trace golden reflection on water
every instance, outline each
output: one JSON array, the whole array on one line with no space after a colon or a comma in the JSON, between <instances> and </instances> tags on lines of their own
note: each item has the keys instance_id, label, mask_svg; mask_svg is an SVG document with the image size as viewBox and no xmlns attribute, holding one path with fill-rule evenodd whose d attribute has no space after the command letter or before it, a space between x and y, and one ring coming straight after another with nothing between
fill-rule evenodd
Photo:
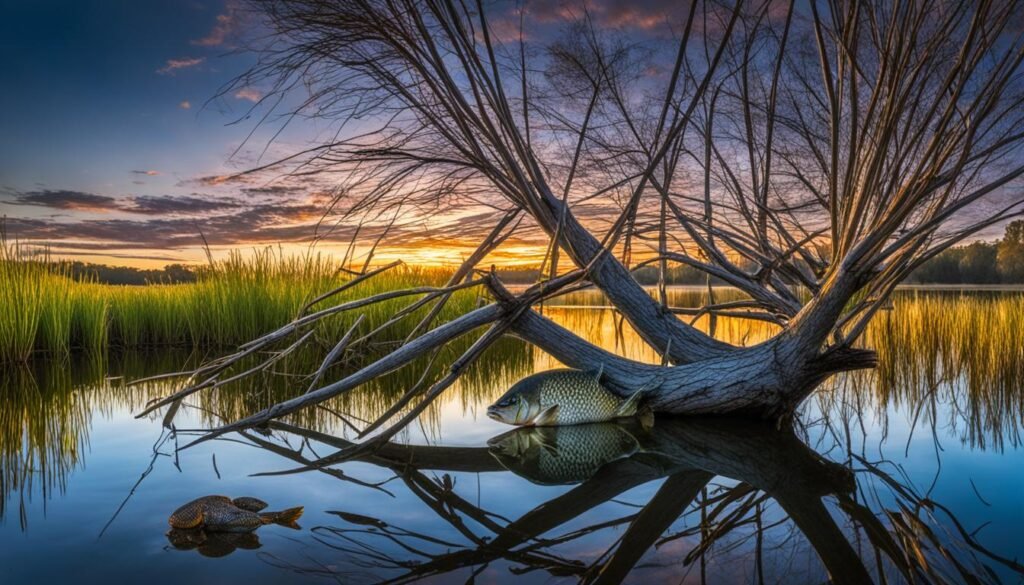
<instances>
[{"instance_id":1,"label":"golden reflection on water","mask_svg":"<svg viewBox=\"0 0 1024 585\"><path fill-rule=\"evenodd\" d=\"M839 377L811 398L823 413L842 422L869 412L883 420L896 410L919 426L941 425L952 429L971 448L998 449L1019 444L1024 415L1024 397L1020 383L1024 376L1024 295L903 292L896 297L893 310L879 315L864 340L881 353L878 370ZM171 352L83 356L6 370L0 380L0 470L0 518L11 494L54 493L65 489L68 475L81 464L92 416L112 417L116 411L138 412L152 399L170 394L177 386L161 381L126 388L122 381L185 368L202 357ZM428 434L438 435L443 409L456 405L464 413L476 413L526 374L560 366L553 358L511 337L492 347L456 384L421 416L420 424ZM302 355L281 362L274 372L253 383L225 387L214 393L201 392L190 398L207 426L242 417L305 390L308 373L316 369L320 355ZM650 348L594 293L582 293L543 308L544 314L588 340L629 359L656 363L661 358ZM338 414L371 421L419 379L428 362L421 359L361 389L294 415L289 422L322 432L337 433L344 429ZM719 317L714 324L716 336L733 343L750 345L773 335L775 325ZM433 378L443 376L448 362L464 350L473 339L460 339L429 366ZM671 289L670 301L673 306L698 306L705 292ZM336 379L358 364L328 372L327 379ZM707 331L712 321L704 316L696 324ZM728 300L735 292L717 291L718 300ZM566 302L590 308L569 307Z\"/></svg>"}]
</instances>

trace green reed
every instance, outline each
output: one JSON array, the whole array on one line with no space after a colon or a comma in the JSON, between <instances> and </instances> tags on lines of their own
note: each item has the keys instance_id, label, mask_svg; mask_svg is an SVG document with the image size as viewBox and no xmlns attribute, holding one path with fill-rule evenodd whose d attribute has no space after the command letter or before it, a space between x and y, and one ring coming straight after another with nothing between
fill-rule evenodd
<instances>
[{"instance_id":1,"label":"green reed","mask_svg":"<svg viewBox=\"0 0 1024 585\"><path fill-rule=\"evenodd\" d=\"M201 270L197 283L178 285L157 284L141 287L113 286L74 280L44 260L33 260L15 246L0 246L0 362L23 362L35 355L51 357L77 353L102 354L108 349L185 348L208 358L261 335L293 319L307 301L352 277L337 273L330 259L316 255L288 256L269 248L247 256L236 253ZM955 411L972 415L957 423L966 441L981 442L987 437L1017 439L1011 432L1024 415L1024 397L1018 380L1024 379L1024 294L958 292L898 291L891 309L879 313L861 342L880 351L878 370L852 376L865 378L876 405L905 405L915 409L928 400L957 400ZM208 406L234 419L302 391L321 358L360 314L366 315L357 337L367 333L419 298L414 296L381 302L350 314L335 315L321 323L307 352L274 366L275 375L290 383L254 385L248 390L222 389ZM589 341L632 359L657 363L659 355L643 343L615 311L589 308L608 305L599 292L585 291L547 302L542 311ZM466 409L533 369L558 366L551 358L512 340L487 352L479 368L472 368L459 385L474 389L469 397L458 391ZM317 309L390 290L445 283L450 271L400 266L322 302ZM754 345L778 332L777 325L723 317L680 315L684 319L726 341L741 345ZM359 392L360 411L368 417L381 413L395 397L415 384L426 365L417 362ZM395 326L360 353L366 360L407 335L429 306ZM667 297L671 307L698 307L712 300L705 287L671 287ZM472 309L480 291L470 290L454 294L437 321L442 322ZM443 369L475 336L468 336L447 348L427 377L428 382L442 375ZM743 298L739 291L716 287L713 300L720 303ZM353 361L335 369L324 378L332 381L360 364ZM311 410L302 416L330 418L324 411ZM336 405L341 409L353 406L343 400ZM328 420L304 420L313 426Z\"/></svg>"},{"instance_id":2,"label":"green reed","mask_svg":"<svg viewBox=\"0 0 1024 585\"><path fill-rule=\"evenodd\" d=\"M225 263L194 286L108 287L91 283L71 284L70 347L106 347L105 335L128 336L143 344L139 351L72 353L67 360L39 359L24 365L7 365L0 379L0 393L8 404L0 410L0 502L13 492L58 491L80 463L92 416L113 416L118 411L138 412L151 400L180 389L181 380L158 380L126 387L122 382L154 374L187 369L227 348L193 347L194 339L225 340L291 317L311 293L291 291L285 282L302 282L319 292L341 278L291 259L286 271L262 267L259 278L244 279L245 262ZM1024 397L1019 380L1024 378L1024 294L898 292L891 310L882 312L868 330L863 343L879 350L879 369L845 375L815 394L814 401L837 422L875 413L884 422L888 412L898 411L921 427L938 425L959 431L963 441L980 448L998 449L1021 442L1020 431L1024 424ZM236 420L306 391L313 370L353 318L340 316L317 335L315 342L252 379L193 395L178 415L183 426L215 426L227 420ZM459 382L421 415L419 423L426 433L439 437L442 411L453 406L476 415L517 380L535 371L560 366L553 358L517 339L507 337L493 346L463 375ZM477 336L467 335L454 341L433 361L425 357L350 392L288 417L290 422L328 433L346 432L339 414L355 422L375 419L425 375L428 383L443 376L452 359L467 349ZM613 310L547 305L544 314L590 341L632 359L653 362L661 360ZM361 285L347 295L366 294L422 282L441 284L449 277L440 271L405 269ZM733 342L751 344L772 332L774 325L719 318L716 335ZM368 310L362 334L411 302L412 297ZM341 379L374 357L373 351L335 365L324 377L325 382ZM248 327L216 329L203 323L225 312L253 321ZM671 290L669 301L674 306L696 305L705 301L698 290ZM223 282L260 291L248 291L247 308L226 306L231 297ZM469 309L476 300L473 291L454 298L442 321ZM418 319L414 317L381 340L380 352L392 347L386 340L401 338ZM271 318L251 309L256 298L278 308ZM602 305L598 293L574 300L583 305ZM145 347L161 340L177 340L174 345ZM39 314L60 303L40 303ZM237 365L241 372L255 361ZM706 316L696 324L706 328ZM163 412L151 416L158 422Z\"/></svg>"},{"instance_id":3,"label":"green reed","mask_svg":"<svg viewBox=\"0 0 1024 585\"><path fill-rule=\"evenodd\" d=\"M74 351L101 352L110 347L127 349L170 346L197 347L235 346L255 338L292 320L307 301L352 277L338 272L330 258L321 255L289 256L270 248L245 256L238 252L199 270L198 282L187 284L154 284L146 286L117 286L72 279L67 273L45 260L34 260L16 245L3 244L0 256L0 362L24 362L36 354L62 356ZM321 303L320 308L387 291L425 285L444 285L451 271L399 266ZM384 302L364 309L366 330L380 324L418 296ZM441 316L441 321L471 308L477 293L462 290L452 297ZM350 324L355 315L342 315L328 319L319 335L324 342ZM400 335L416 321L410 319L392 333Z\"/></svg>"},{"instance_id":4,"label":"green reed","mask_svg":"<svg viewBox=\"0 0 1024 585\"><path fill-rule=\"evenodd\" d=\"M52 287L53 278L42 262L21 260L21 252L16 246L8 246L5 241L0 246L0 361L26 360L35 348L48 302L50 291L61 286ZM42 337L53 339L56 334L53 328L58 320L47 318L47 327L43 332Z\"/></svg>"},{"instance_id":5,"label":"green reed","mask_svg":"<svg viewBox=\"0 0 1024 585\"><path fill-rule=\"evenodd\" d=\"M879 364L876 369L842 375L814 395L820 409L854 417L876 415L884 422L889 408L900 409L921 427L936 424L956 430L965 443L982 448L998 449L1024 443L1024 334L1024 295L1019 291L967 291L897 290L889 308L878 313L858 343L878 351ZM550 303L545 310L549 317L593 343L631 359L655 363L661 359L612 309L579 309L578 306L601 307L608 305L599 291L586 291L558 304ZM752 345L771 337L780 329L769 323L721 317L716 319L715 337L736 345ZM696 287L673 287L667 293L670 307L696 307L708 302L707 291ZM729 301L743 298L737 290L715 290L715 302ZM536 364L542 369L559 365L547 356L536 356ZM694 325L709 332L711 319L702 315Z\"/></svg>"}]
</instances>

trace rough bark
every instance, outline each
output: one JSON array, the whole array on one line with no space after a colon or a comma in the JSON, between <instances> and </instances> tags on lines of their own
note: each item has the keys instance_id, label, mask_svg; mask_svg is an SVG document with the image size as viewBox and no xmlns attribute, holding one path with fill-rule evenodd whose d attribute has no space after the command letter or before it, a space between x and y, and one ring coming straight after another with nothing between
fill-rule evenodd
<instances>
[{"instance_id":1,"label":"rough bark","mask_svg":"<svg viewBox=\"0 0 1024 585\"><path fill-rule=\"evenodd\" d=\"M559 233L568 254L580 268L589 267L587 276L608 298L645 341L660 352L668 354L670 361L678 365L726 355L733 349L731 345L715 339L682 321L650 295L633 277L625 266L617 260L613 254L605 252L600 242L576 220L572 212L548 192L545 201L549 206L554 217L564 213L563 226ZM553 237L556 230L553 225L546 227Z\"/></svg>"},{"instance_id":2,"label":"rough bark","mask_svg":"<svg viewBox=\"0 0 1024 585\"><path fill-rule=\"evenodd\" d=\"M696 414L740 414L773 420L789 417L802 400L826 377L837 371L867 367L874 365L874 353L865 350L839 349L822 354L802 337L780 336L756 346L735 349L723 356L671 367L646 364L626 359L588 343L535 311L521 315L512 326L516 334L539 347L570 367L585 369L603 368L603 382L614 391L626 396L640 389L645 391L647 403L657 412L681 415Z\"/></svg>"},{"instance_id":3,"label":"rough bark","mask_svg":"<svg viewBox=\"0 0 1024 585\"><path fill-rule=\"evenodd\" d=\"M509 83L482 5L474 2L253 0L269 31L258 65L225 86L223 94L254 85L274 88L259 104L282 104L292 88L311 93L293 114L315 112L333 121L362 120L350 128L342 121L335 139L246 172L257 173L278 168L343 177L335 204L348 200L341 217L361 222L386 210L458 201L463 188L474 203L495 204L511 216L526 214L550 236L553 256L563 249L647 344L666 357L666 368L637 364L600 351L532 313L514 317L539 299L509 299L424 334L349 377L279 405L218 432L251 426L336 396L484 324L499 322L573 367L604 367L608 384L621 393L644 388L654 409L675 414L747 413L766 418L785 418L828 374L873 365L872 353L849 348L897 284L932 254L1024 211L1024 201L999 202L997 195L1024 177L1024 162L1017 154L1024 139L1023 35L1008 35L1021 3L954 2L938 13L926 2L870 2L791 5L784 20L770 14L771 3L739 3L725 11L715 3L691 3L678 36L672 76L634 84L632 51L604 41L604 28L586 17L530 66L520 37L521 89ZM677 261L724 280L752 297L747 316L783 326L776 338L751 348L737 348L712 338L677 317L630 276L632 244L649 238L658 225L658 263ZM606 236L583 226L585 203L599 201L614 219ZM998 204L972 220L949 226L951 218L985 202ZM721 26L714 36L695 33L710 9ZM582 120L565 107L577 94L591 97ZM567 166L558 135L576 137L574 154ZM703 179L703 198L681 186L682 178ZM711 302L704 314L741 316ZM284 338L319 317L311 314L280 335ZM815 296L804 306L794 289L798 286ZM464 269L481 258L498 225ZM508 50L517 46L513 38L499 42ZM527 91L531 77L543 90ZM732 164L746 150L748 163ZM851 304L863 288L866 299Z\"/></svg>"}]
</instances>

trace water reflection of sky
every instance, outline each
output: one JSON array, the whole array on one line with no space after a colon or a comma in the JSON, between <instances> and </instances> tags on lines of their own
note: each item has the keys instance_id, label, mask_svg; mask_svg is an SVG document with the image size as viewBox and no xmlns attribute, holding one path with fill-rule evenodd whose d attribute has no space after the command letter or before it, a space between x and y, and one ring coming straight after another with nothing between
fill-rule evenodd
<instances>
[{"instance_id":1,"label":"water reflection of sky","mask_svg":"<svg viewBox=\"0 0 1024 585\"><path fill-rule=\"evenodd\" d=\"M100 532L146 470L160 431L160 417L134 420L132 401L89 401L91 412L86 448L63 486L44 487L40 479L26 489L3 488L8 493L0 534L0 583L58 582L245 583L371 582L399 576L416 565L382 567L387 556L403 562L420 558L373 526L355 524L331 513L336 511L370 517L392 529L433 539L412 539L418 549L432 554L486 547L466 535L492 535L482 522L460 513L462 524L450 522L415 494L427 485L450 490L468 505L487 512L484 521L504 525L575 489L574 485L542 486L507 471L469 472L418 470L421 485L396 476L395 470L360 461L339 466L346 477L381 486L375 490L315 471L292 475L250 477L255 473L293 469L298 464L270 451L230 440L205 443L172 457L173 443L165 443L151 470L100 539ZM933 418L918 417L913 403L886 407L881 417L872 405L859 420L830 416L831 430L822 424L821 401L811 400L802 419L808 426L807 444L827 459L857 469L858 490L853 497L889 525L883 510L896 510L901 501L891 485L864 471L864 462L848 457L850 451L870 463L879 463L900 485L948 508L967 531L994 554L1011 559L1024 555L1017 528L1024 523L1022 451L1007 443L1004 450L972 447L962 440L963 424L953 428L948 405L939 403ZM686 564L686 557L701 544L700 511L692 503L661 537L697 530L647 549L627 579L632 582L700 582L702 570L710 583L755 581L760 570L768 582L824 582L825 575L818 553L770 499L765 501L760 522L765 528L759 543L753 522L742 523L717 539L704 556ZM261 547L211 559L194 550L175 550L165 537L167 515L186 500L211 493L257 496L275 509L301 505L306 508L299 531L268 525L257 532ZM487 402L503 390L508 380L496 377L491 388L447 395L438 406L436 423L410 429L400 437L407 443L484 448L489 439L509 429L482 415ZM638 513L666 482L655 478L628 489L541 535L551 540ZM428 582L467 582L477 570L476 582L575 582L578 578L536 568L526 573L524 560L500 558L433 576ZM626 533L628 520L540 549L560 563L600 564ZM967 545L946 513L936 508L927 527L957 560L980 571L979 560L1005 582L1018 582L1021 576ZM864 533L856 531L831 495L824 498L832 518L873 571L873 554ZM334 448L314 441L305 446L299 437L278 435L275 441L313 458L330 454ZM712 499L739 482L722 476L714 478L703 494ZM176 421L180 429L209 425L196 411L185 409ZM781 474L776 490L794 489L802 478ZM105 385L98 389L80 388L78 399L115 390ZM542 369L555 365L537 356L530 367ZM754 547L764 550L764 566L757 567ZM538 542L533 540L512 550L521 550ZM326 528L363 531L337 533Z\"/></svg>"},{"instance_id":2,"label":"water reflection of sky","mask_svg":"<svg viewBox=\"0 0 1024 585\"><path fill-rule=\"evenodd\" d=\"M290 476L251 478L251 473L292 468L295 464L269 452L232 442L207 443L180 453L180 472L170 456L158 456L155 465L102 538L97 535L149 463L157 430L153 420L134 420L127 409L117 409L108 416L94 416L84 467L74 472L64 494L36 494L24 502L27 530L18 529L18 499L12 496L0 535L4 583L143 581L153 583L270 583L322 581L314 572L338 572L342 582L365 582L399 573L345 562L349 556L326 545L339 545L337 539L311 532L312 527L344 524L328 512L337 510L371 516L407 530L458 543L466 542L456 527L446 524L388 470L362 462L344 464L343 472L364 482L387 482L382 487L394 495L349 484L316 472ZM953 510L969 531L989 521L979 539L999 554L1012 558L1020 553L1016 529L1024 520L1019 494L1024 492L1024 478L1019 472L1020 452L979 452L963 447L957 439L941 436L941 470L929 497ZM193 551L172 550L165 537L167 513L190 498L210 493L258 496L277 508L303 504L306 509L299 532L272 525L258 531L261 549L240 550L221 558L206 558ZM539 486L507 473L451 473L455 492L474 504L513 520L539 504L569 491L571 486ZM909 425L895 425L892 418L879 455L878 428L869 425L865 456L877 459L888 458L901 467L919 490L928 490L938 468L931 432L918 432L910 442L909 456L903 456ZM629 578L639 583L671 579L699 582L700 564L682 566L681 560L700 540L687 536L648 552ZM447 445L480 446L505 428L481 416L464 415L459 401L449 401L442 409L441 441ZM808 544L780 530L762 545L781 548L768 574L800 580L820 577L821 570ZM554 533L562 534L633 513L653 496L662 482L658 480L636 487L559 527ZM705 568L713 583L751 579L750 547L744 546L714 555ZM599 559L624 531L622 525L586 536L557 549L562 555L588 563ZM478 582L516 581L515 563L493 561L478 578ZM472 572L465 568L448 577L457 581L466 581ZM893 505L882 488L874 505ZM410 429L409 441L425 443L419 429ZM375 543L400 556L401 548L385 541ZM673 523L671 531L680 531L695 518ZM541 574L528 572L522 579L531 582ZM182 419L182 425L201 422L193 416ZM833 449L829 456L840 460L843 452ZM988 506L973 492L972 479ZM331 449L318 445L317 454L326 455ZM782 516L776 508L764 521ZM442 473L424 473L440 480ZM542 580L561 580L544 574Z\"/></svg>"}]
</instances>

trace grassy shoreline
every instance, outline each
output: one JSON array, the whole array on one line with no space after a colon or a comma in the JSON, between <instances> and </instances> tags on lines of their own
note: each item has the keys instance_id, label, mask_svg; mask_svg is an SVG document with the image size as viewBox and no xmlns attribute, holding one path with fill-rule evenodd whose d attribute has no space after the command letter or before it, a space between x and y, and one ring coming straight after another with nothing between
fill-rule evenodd
<instances>
[{"instance_id":1,"label":"grassy shoreline","mask_svg":"<svg viewBox=\"0 0 1024 585\"><path fill-rule=\"evenodd\" d=\"M48 262L23 259L16 246L3 246L0 256L0 362L25 362L38 355L64 356L72 352L97 352L113 347L130 349L169 346L194 348L236 346L276 328L293 319L308 300L353 278L337 271L330 259L317 255L289 257L268 248L246 257L238 252L203 269L195 283L137 286L109 285L74 279ZM318 309L383 292L417 286L443 285L451 275L449 270L400 266L318 304ZM366 327L378 326L410 301L396 298L363 309ZM449 302L440 318L469 308L475 299L474 291L459 291ZM355 316L342 314L334 317L323 331L326 335L349 324Z\"/></svg>"},{"instance_id":2,"label":"grassy shoreline","mask_svg":"<svg viewBox=\"0 0 1024 585\"><path fill-rule=\"evenodd\" d=\"M59 358L75 353L100 353L107 350L173 347L204 350L239 346L292 320L308 300L352 278L338 272L329 259L319 256L287 257L269 248L246 257L238 253L204 268L195 283L139 286L109 285L72 279L45 261L24 261L13 246L0 247L0 364L32 361L34 357ZM895 310L882 312L868 330L863 342L880 352L880 367L875 374L883 390L902 386L928 392L940 382L928 374L940 362L958 381L980 394L1017 395L1010 391L1024 376L1024 350L1019 333L1024 326L1024 296L1014 288L977 287L968 290L961 287L907 286L894 295ZM396 289L445 284L452 274L446 269L398 266L325 301L318 309ZM331 348L358 315L365 315L360 334L375 329L416 298L402 297L364 307L357 312L331 316L318 330L316 340L321 352ZM747 346L771 336L776 330L773 325L718 318L715 337ZM548 307L601 308L607 305L598 291L586 291L552 301ZM446 305L438 321L448 320L473 308L479 291L459 290ZM672 306L698 306L706 300L706 288L677 286L669 288ZM391 327L390 339L404 338L419 320L415 314ZM714 294L719 301L741 297L737 290L716 288ZM702 330L710 330L706 315L695 322Z\"/></svg>"}]
</instances>

